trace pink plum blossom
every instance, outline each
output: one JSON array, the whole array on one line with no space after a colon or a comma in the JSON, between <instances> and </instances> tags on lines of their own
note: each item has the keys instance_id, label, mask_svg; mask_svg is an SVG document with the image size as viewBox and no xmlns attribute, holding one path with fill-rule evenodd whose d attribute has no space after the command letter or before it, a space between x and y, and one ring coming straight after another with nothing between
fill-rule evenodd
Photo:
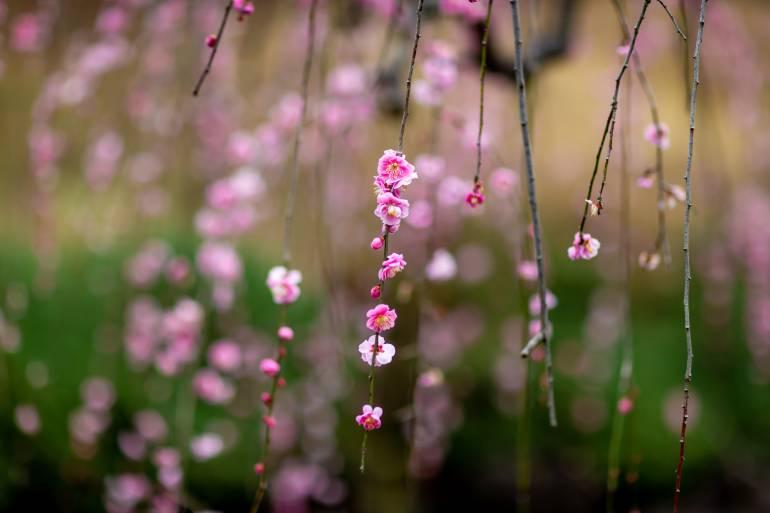
<instances>
[{"instance_id":1,"label":"pink plum blossom","mask_svg":"<svg viewBox=\"0 0 770 513\"><path fill-rule=\"evenodd\" d=\"M224 448L224 441L220 435L213 433L205 433L193 438L190 442L190 449L193 456L197 461L204 461L215 457L221 453Z\"/></svg>"},{"instance_id":2,"label":"pink plum blossom","mask_svg":"<svg viewBox=\"0 0 770 513\"><path fill-rule=\"evenodd\" d=\"M302 275L300 271L296 270L289 270L282 266L276 266L269 271L268 277L266 282L268 287L273 295L273 299L276 304L289 304L295 302L299 297L301 292L299 286L302 280Z\"/></svg>"},{"instance_id":3,"label":"pink plum blossom","mask_svg":"<svg viewBox=\"0 0 770 513\"><path fill-rule=\"evenodd\" d=\"M534 294L529 300L528 307L531 315L536 316L540 314L540 307L541 307L539 294ZM550 290L546 290L546 309L551 310L558 305L558 301L556 297Z\"/></svg>"},{"instance_id":4,"label":"pink plum blossom","mask_svg":"<svg viewBox=\"0 0 770 513\"><path fill-rule=\"evenodd\" d=\"M366 312L367 320L366 324L367 328L378 333L392 328L395 324L397 317L395 309L391 309L387 304L379 304Z\"/></svg>"},{"instance_id":5,"label":"pink plum blossom","mask_svg":"<svg viewBox=\"0 0 770 513\"><path fill-rule=\"evenodd\" d=\"M405 218L409 215L409 201L399 198L390 192L385 192L377 195L377 206L374 212L377 217L379 217L386 226L398 226L401 220Z\"/></svg>"},{"instance_id":6,"label":"pink plum blossom","mask_svg":"<svg viewBox=\"0 0 770 513\"><path fill-rule=\"evenodd\" d=\"M260 371L266 375L272 377L274 377L280 373L281 367L279 363L275 360L270 358L264 358L260 363Z\"/></svg>"},{"instance_id":7,"label":"pink plum blossom","mask_svg":"<svg viewBox=\"0 0 770 513\"><path fill-rule=\"evenodd\" d=\"M587 260L594 258L598 253L601 244L598 239L592 238L590 234L577 232L574 237L572 245L567 249L568 257L573 261L582 259Z\"/></svg>"},{"instance_id":8,"label":"pink plum blossom","mask_svg":"<svg viewBox=\"0 0 770 513\"><path fill-rule=\"evenodd\" d=\"M374 358L374 363L375 367L385 365L391 362L395 354L395 348L392 344L386 343L385 339L379 335L373 335L360 344L358 349L362 359L367 365L371 365L372 361L373 353L375 353L375 343L376 345L376 355Z\"/></svg>"},{"instance_id":9,"label":"pink plum blossom","mask_svg":"<svg viewBox=\"0 0 770 513\"><path fill-rule=\"evenodd\" d=\"M245 0L232 0L232 6L238 15L238 21L242 21L245 16L251 15L254 11L254 6L251 1Z\"/></svg>"},{"instance_id":10,"label":"pink plum blossom","mask_svg":"<svg viewBox=\"0 0 770 513\"><path fill-rule=\"evenodd\" d=\"M280 340L286 342L291 341L294 337L294 332L292 328L288 326L282 326L277 330L277 335Z\"/></svg>"},{"instance_id":11,"label":"pink plum blossom","mask_svg":"<svg viewBox=\"0 0 770 513\"><path fill-rule=\"evenodd\" d=\"M379 236L374 238L371 242L370 247L374 250L378 250L382 248L384 244L384 242L383 237Z\"/></svg>"},{"instance_id":12,"label":"pink plum blossom","mask_svg":"<svg viewBox=\"0 0 770 513\"><path fill-rule=\"evenodd\" d=\"M651 169L647 169L637 178L636 183L638 187L645 189L649 189L653 187L655 176L655 172Z\"/></svg>"},{"instance_id":13,"label":"pink plum blossom","mask_svg":"<svg viewBox=\"0 0 770 513\"><path fill-rule=\"evenodd\" d=\"M444 159L440 156L428 154L420 154L415 160L415 165L421 176L426 178L429 180L434 180L440 177L444 172L446 164Z\"/></svg>"},{"instance_id":14,"label":"pink plum blossom","mask_svg":"<svg viewBox=\"0 0 770 513\"><path fill-rule=\"evenodd\" d=\"M407 263L402 254L392 253L384 260L378 274L379 279L383 281L392 278L406 267Z\"/></svg>"},{"instance_id":15,"label":"pink plum blossom","mask_svg":"<svg viewBox=\"0 0 770 513\"><path fill-rule=\"evenodd\" d=\"M426 276L429 280L438 282L450 280L456 276L457 272L457 264L455 259L449 251L443 248L439 248L434 253L426 267Z\"/></svg>"},{"instance_id":16,"label":"pink plum blossom","mask_svg":"<svg viewBox=\"0 0 770 513\"><path fill-rule=\"evenodd\" d=\"M398 189L410 185L418 176L414 166L406 160L403 154L389 148L378 161L377 180L374 185L384 184L389 189Z\"/></svg>"},{"instance_id":17,"label":"pink plum blossom","mask_svg":"<svg viewBox=\"0 0 770 513\"><path fill-rule=\"evenodd\" d=\"M664 150L670 148L669 127L664 123L659 123L658 125L652 124L648 125L645 130L644 137L652 144Z\"/></svg>"},{"instance_id":18,"label":"pink plum blossom","mask_svg":"<svg viewBox=\"0 0 770 513\"><path fill-rule=\"evenodd\" d=\"M373 407L366 403L362 408L362 413L356 417L356 423L367 431L371 431L380 428L382 424L381 419L383 412L381 407Z\"/></svg>"},{"instance_id":19,"label":"pink plum blossom","mask_svg":"<svg viewBox=\"0 0 770 513\"><path fill-rule=\"evenodd\" d=\"M240 367L242 360L242 354L240 348L236 343L229 340L221 340L212 344L208 351L208 361L211 366L223 372L232 372L236 370Z\"/></svg>"},{"instance_id":20,"label":"pink plum blossom","mask_svg":"<svg viewBox=\"0 0 770 513\"><path fill-rule=\"evenodd\" d=\"M228 402L234 397L235 393L234 386L220 376L217 372L212 369L205 368L197 371L193 379L193 386L197 395L206 402L213 404L223 404Z\"/></svg>"},{"instance_id":21,"label":"pink plum blossom","mask_svg":"<svg viewBox=\"0 0 770 513\"><path fill-rule=\"evenodd\" d=\"M532 261L525 260L520 262L517 267L517 272L520 278L526 281L534 281L538 275L538 271L536 262Z\"/></svg>"}]
</instances>

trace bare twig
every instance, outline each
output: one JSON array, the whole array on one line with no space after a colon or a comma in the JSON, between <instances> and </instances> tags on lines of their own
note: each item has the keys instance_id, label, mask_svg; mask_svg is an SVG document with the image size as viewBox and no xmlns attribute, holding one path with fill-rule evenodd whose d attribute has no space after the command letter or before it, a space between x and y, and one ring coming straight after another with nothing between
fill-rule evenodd
<instances>
[{"instance_id":1,"label":"bare twig","mask_svg":"<svg viewBox=\"0 0 770 513\"><path fill-rule=\"evenodd\" d=\"M651 0L644 0L640 14L634 27L633 33L629 45L628 52L618 73L615 79L615 85L609 112L596 156L593 171L590 179L583 212L578 231L582 234L587 220L592 192L598 170L603 149L608 137L612 137L610 130L614 123L618 105L618 98L621 82L626 70L629 66L629 60L634 53L635 47L639 32Z\"/></svg>"},{"instance_id":2,"label":"bare twig","mask_svg":"<svg viewBox=\"0 0 770 513\"><path fill-rule=\"evenodd\" d=\"M699 81L699 72L702 40L704 31L707 0L701 0L700 5L699 22L693 57L693 70L690 99L690 126L689 131L688 154L684 177L686 193L686 201L684 217L683 249L684 257L684 282L683 293L684 321L687 355L683 391L682 422L681 426L679 460L677 467L673 511L678 512L683 467L685 456L685 444L688 413L689 387L692 380L693 353L689 301L690 285L692 279L689 246L690 213L692 205L691 173L693 156L696 112L696 100Z\"/></svg>"},{"instance_id":3,"label":"bare twig","mask_svg":"<svg viewBox=\"0 0 770 513\"><path fill-rule=\"evenodd\" d=\"M487 67L487 50L489 39L490 23L493 4L493 0L489 0L488 3L486 16L483 35L481 41L481 57L479 77L480 86L479 115L479 121L476 144L477 156L474 178L474 184L478 185L480 181L482 154L482 140L484 124L484 104L485 82Z\"/></svg>"},{"instance_id":4,"label":"bare twig","mask_svg":"<svg viewBox=\"0 0 770 513\"><path fill-rule=\"evenodd\" d=\"M292 229L299 170L299 153L302 142L302 134L307 115L308 92L314 52L316 25L316 15L318 0L312 0L308 11L307 34L307 43L301 81L301 94L302 106L301 115L296 128L289 167L290 171L290 181L284 218L283 264L287 269L291 267L291 251ZM260 473L258 487L249 513L257 513L267 490L268 463L267 458L270 446L271 432L271 427L266 425L261 454L264 467ZM266 415L271 417L276 401L276 394L281 376L280 370L272 379ZM280 325L285 325L288 314L288 304L282 304L280 311ZM283 358L284 352L279 350L277 360L280 365Z\"/></svg>"},{"instance_id":5,"label":"bare twig","mask_svg":"<svg viewBox=\"0 0 770 513\"><path fill-rule=\"evenodd\" d=\"M536 260L538 272L538 288L540 299L540 332L546 351L545 359L547 380L549 420L552 427L557 426L557 420L553 384L553 373L550 341L547 335L548 325L548 311L546 303L546 294L541 229L535 187L535 179L531 145L528 123L526 88L523 66L522 37L520 22L518 0L510 0L512 13L515 42L515 72L517 83L519 106L519 115L525 159L525 164L528 180L528 194L533 226Z\"/></svg>"},{"instance_id":6,"label":"bare twig","mask_svg":"<svg viewBox=\"0 0 770 513\"><path fill-rule=\"evenodd\" d=\"M679 36L685 41L688 39L678 24L675 18L663 0L657 0L658 2L663 8L668 16L674 27Z\"/></svg>"},{"instance_id":7,"label":"bare twig","mask_svg":"<svg viewBox=\"0 0 770 513\"><path fill-rule=\"evenodd\" d=\"M409 109L412 81L416 58L417 51L421 35L421 24L424 0L418 0L416 19L416 24L415 35L412 52L409 70L406 82L406 91L398 142L398 151L403 153L403 145L406 123L409 113Z\"/></svg>"},{"instance_id":8,"label":"bare twig","mask_svg":"<svg viewBox=\"0 0 770 513\"><path fill-rule=\"evenodd\" d=\"M210 72L212 67L212 65L222 39L223 34L231 11L233 6L232 0L229 0L226 6L219 28L206 65L199 78L193 91L193 96L198 96L203 83Z\"/></svg>"}]
</instances>

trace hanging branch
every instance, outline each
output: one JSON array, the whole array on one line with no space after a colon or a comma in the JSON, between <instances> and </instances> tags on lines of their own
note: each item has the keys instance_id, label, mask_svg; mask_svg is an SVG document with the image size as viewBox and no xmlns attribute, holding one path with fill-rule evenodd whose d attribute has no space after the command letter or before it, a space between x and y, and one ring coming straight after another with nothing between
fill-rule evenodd
<instances>
[{"instance_id":1,"label":"hanging branch","mask_svg":"<svg viewBox=\"0 0 770 513\"><path fill-rule=\"evenodd\" d=\"M634 27L633 34L629 43L629 48L622 65L615 79L615 84L609 113L606 121L605 126L596 155L595 161L586 196L584 208L578 231L582 238L589 211L593 204L591 197L602 153L609 136L608 152L606 161L608 161L610 154L613 134L610 128L614 129L614 125L618 104L618 99L621 82L626 70L629 66L629 61L634 52L639 32L651 0L644 0L640 14Z\"/></svg>"},{"instance_id":2,"label":"hanging branch","mask_svg":"<svg viewBox=\"0 0 770 513\"><path fill-rule=\"evenodd\" d=\"M288 270L291 265L291 251L292 229L299 170L299 153L302 142L302 135L307 116L308 92L313 59L316 28L316 14L318 0L312 0L308 13L306 50L301 79L301 94L302 104L301 115L296 128L289 167L290 171L290 184L288 192L284 218L283 265ZM262 461L255 468L259 475L259 482L255 497L250 510L251 513L257 513L263 500L267 487L267 457L269 452L272 428L270 421L275 424L272 416L275 403L277 389L282 381L280 364L286 354L285 347L280 347L276 361L279 369L273 374L269 395L264 396L267 409L264 419L266 424L261 453ZM280 309L279 337L280 341L290 339L292 335L284 335L280 332L285 328L290 332L290 328L286 328L286 323L289 303L283 303Z\"/></svg>"},{"instance_id":3,"label":"hanging branch","mask_svg":"<svg viewBox=\"0 0 770 513\"><path fill-rule=\"evenodd\" d=\"M211 47L210 55L206 65L197 82L192 94L197 97L204 82L211 70L213 62L217 52L231 11L233 6L233 0L229 0L225 8L218 32L217 32L216 36L207 38L207 42Z\"/></svg>"},{"instance_id":4,"label":"hanging branch","mask_svg":"<svg viewBox=\"0 0 770 513\"><path fill-rule=\"evenodd\" d=\"M613 411L613 418L608 453L608 461L606 499L606 512L611 513L614 509L614 499L617 489L620 470L620 455L626 417L629 412L630 405L624 405L621 401L628 400L627 395L630 389L633 372L633 334L630 313L630 303L631 299L630 280L631 261L630 254L630 194L628 162L630 158L630 148L628 144L628 135L630 128L631 113L632 81L626 82L624 102L626 106L621 112L620 135L621 156L620 161L620 185L619 238L621 242L621 250L619 254L620 282L623 297L620 307L623 324L621 335L621 361L618 377L616 406Z\"/></svg>"},{"instance_id":5,"label":"hanging branch","mask_svg":"<svg viewBox=\"0 0 770 513\"><path fill-rule=\"evenodd\" d=\"M663 166L663 147L659 144L655 144L655 169L657 191L658 232L654 248L656 253L660 249L665 267L669 266L671 261L670 248L667 235L665 205L666 184L664 179ZM648 104L653 127L661 127L661 121L654 93L645 73L640 57L637 52L632 55L633 63L633 69L639 81ZM629 40L631 36L623 7L619 0L612 0L618 17L618 21L624 34L625 40ZM599 195L600 199L604 186L604 180L606 180L606 166Z\"/></svg>"},{"instance_id":6,"label":"hanging branch","mask_svg":"<svg viewBox=\"0 0 770 513\"><path fill-rule=\"evenodd\" d=\"M409 110L412 82L417 52L421 35L421 24L424 0L418 0L416 15L416 24L414 40L406 83L406 89L401 123L399 131L397 156L399 160L403 159L403 165L409 165L403 155L406 124L409 114ZM374 403L375 369L376 358L381 346L380 341L381 334L379 329L375 331L368 380L369 386L367 406L371 407ZM383 255L383 262L387 261L388 255L389 237L391 233L389 226L383 224L383 233L379 240L382 245ZM360 464L359 469L361 473L365 474L368 433L369 429L365 429L362 439ZM378 298L384 294L385 281L384 274L381 274L377 285L372 290L372 298ZM376 417L379 424L379 413Z\"/></svg>"},{"instance_id":7,"label":"hanging branch","mask_svg":"<svg viewBox=\"0 0 770 513\"><path fill-rule=\"evenodd\" d=\"M378 53L375 69L374 80L374 84L376 85L380 82L383 68L389 49L390 49L399 19L403 11L404 0L398 0L398 1L390 15L381 47Z\"/></svg>"},{"instance_id":8,"label":"hanging branch","mask_svg":"<svg viewBox=\"0 0 770 513\"><path fill-rule=\"evenodd\" d=\"M489 0L487 10L485 21L484 30L481 42L481 57L479 77L480 86L479 115L479 121L476 144L477 156L474 178L474 189L481 189L481 182L480 178L481 172L482 150L482 138L484 126L484 106L485 80L487 68L487 52L489 37L491 15L493 4L493 0Z\"/></svg>"},{"instance_id":9,"label":"hanging branch","mask_svg":"<svg viewBox=\"0 0 770 513\"><path fill-rule=\"evenodd\" d=\"M549 419L551 427L557 427L557 420L553 384L553 374L551 348L548 333L548 309L546 303L546 294L544 268L540 222L535 187L535 179L528 122L525 80L523 66L522 38L519 14L518 0L510 0L512 12L515 43L515 72L517 83L519 106L519 116L528 182L528 194L533 226L536 260L538 272L538 290L540 298L540 331L537 337L545 346L545 361L547 380L547 388ZM521 356L525 357L529 354L523 351Z\"/></svg>"},{"instance_id":10,"label":"hanging branch","mask_svg":"<svg viewBox=\"0 0 770 513\"><path fill-rule=\"evenodd\" d=\"M683 46L682 63L683 82L685 97L685 103L689 105L689 94L690 72L689 59L690 50L689 40L686 40ZM683 30L686 35L689 34L686 0L679 0L679 4L680 18L681 16Z\"/></svg>"},{"instance_id":11,"label":"hanging branch","mask_svg":"<svg viewBox=\"0 0 770 513\"><path fill-rule=\"evenodd\" d=\"M662 6L669 18L674 27L676 32L681 37L683 41L687 41L687 37L678 24L675 18L663 0L657 0L660 5Z\"/></svg>"},{"instance_id":12,"label":"hanging branch","mask_svg":"<svg viewBox=\"0 0 770 513\"><path fill-rule=\"evenodd\" d=\"M690 213L692 205L691 174L694 144L697 90L699 83L699 72L702 40L704 31L707 0L701 0L700 5L699 22L693 57L693 72L690 99L690 119L688 153L684 177L686 193L686 201L684 217L683 249L684 257L684 282L683 293L684 321L687 355L683 389L682 422L681 426L679 460L677 467L673 511L677 513L681 488L682 472L685 456L685 444L688 415L689 387L692 380L693 353L689 302L690 284L692 279L689 247Z\"/></svg>"}]
</instances>

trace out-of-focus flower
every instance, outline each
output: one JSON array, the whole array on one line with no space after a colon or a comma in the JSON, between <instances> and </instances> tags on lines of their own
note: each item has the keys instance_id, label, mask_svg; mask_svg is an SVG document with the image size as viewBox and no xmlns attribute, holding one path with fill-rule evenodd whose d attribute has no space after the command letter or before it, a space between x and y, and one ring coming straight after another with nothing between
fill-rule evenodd
<instances>
[{"instance_id":1,"label":"out-of-focus flower","mask_svg":"<svg viewBox=\"0 0 770 513\"><path fill-rule=\"evenodd\" d=\"M275 360L270 358L264 358L260 363L260 371L266 375L272 377L274 377L280 373L281 367L279 363Z\"/></svg>"},{"instance_id":2,"label":"out-of-focus flower","mask_svg":"<svg viewBox=\"0 0 770 513\"><path fill-rule=\"evenodd\" d=\"M443 248L438 248L433 254L426 267L426 276L429 280L438 282L450 280L456 276L457 272L457 264L455 259L449 251Z\"/></svg>"},{"instance_id":3,"label":"out-of-focus flower","mask_svg":"<svg viewBox=\"0 0 770 513\"><path fill-rule=\"evenodd\" d=\"M361 343L358 348L362 359L367 365L372 365L372 357L375 352L375 343L376 345L376 356L374 356L374 366L378 367L390 363L395 355L395 348L392 344L386 343L385 339L380 335L373 335ZM376 343L378 339L380 343Z\"/></svg>"},{"instance_id":4,"label":"out-of-focus flower","mask_svg":"<svg viewBox=\"0 0 770 513\"><path fill-rule=\"evenodd\" d=\"M251 1L245 0L232 0L232 6L238 15L238 21L242 21L245 17L251 15L254 11L254 6Z\"/></svg>"},{"instance_id":5,"label":"out-of-focus flower","mask_svg":"<svg viewBox=\"0 0 770 513\"><path fill-rule=\"evenodd\" d=\"M655 172L651 169L647 169L637 178L636 182L638 187L645 189L649 189L654 185Z\"/></svg>"},{"instance_id":6,"label":"out-of-focus flower","mask_svg":"<svg viewBox=\"0 0 770 513\"><path fill-rule=\"evenodd\" d=\"M639 253L638 262L640 267L646 270L651 271L657 268L660 262L661 258L659 253L655 252L650 253L643 251Z\"/></svg>"},{"instance_id":7,"label":"out-of-focus flower","mask_svg":"<svg viewBox=\"0 0 770 513\"><path fill-rule=\"evenodd\" d=\"M520 278L526 281L533 281L537 279L538 275L537 263L533 261L526 260L519 262L517 268L517 272Z\"/></svg>"},{"instance_id":8,"label":"out-of-focus flower","mask_svg":"<svg viewBox=\"0 0 770 513\"><path fill-rule=\"evenodd\" d=\"M577 232L574 237L573 244L567 249L568 257L573 261L581 259L588 260L594 258L598 253L601 244L599 240L592 237L590 234Z\"/></svg>"},{"instance_id":9,"label":"out-of-focus flower","mask_svg":"<svg viewBox=\"0 0 770 513\"><path fill-rule=\"evenodd\" d=\"M14 420L16 425L21 432L28 436L33 436L39 433L41 426L40 416L36 407L30 404L19 404L14 411Z\"/></svg>"},{"instance_id":10,"label":"out-of-focus flower","mask_svg":"<svg viewBox=\"0 0 770 513\"><path fill-rule=\"evenodd\" d=\"M666 185L664 192L664 200L667 208L672 209L676 207L678 203L684 203L686 199L685 190L681 186L675 185Z\"/></svg>"},{"instance_id":11,"label":"out-of-focus flower","mask_svg":"<svg viewBox=\"0 0 770 513\"><path fill-rule=\"evenodd\" d=\"M494 169L490 175L489 181L491 185L491 191L495 194L501 197L508 197L511 193L516 188L518 180L518 176L516 172L511 169L503 167Z\"/></svg>"},{"instance_id":12,"label":"out-of-focus flower","mask_svg":"<svg viewBox=\"0 0 770 513\"><path fill-rule=\"evenodd\" d=\"M267 281L267 285L273 295L273 299L276 304L289 304L295 302L299 297L301 292L299 286L302 280L302 275L300 271L296 270L289 270L283 266L276 266L269 271Z\"/></svg>"},{"instance_id":13,"label":"out-of-focus flower","mask_svg":"<svg viewBox=\"0 0 770 513\"><path fill-rule=\"evenodd\" d=\"M617 407L619 414L625 415L629 413L633 408L633 401L631 398L624 396L618 402Z\"/></svg>"},{"instance_id":14,"label":"out-of-focus flower","mask_svg":"<svg viewBox=\"0 0 770 513\"><path fill-rule=\"evenodd\" d=\"M540 300L539 294L534 294L530 299L528 305L531 316L536 316L540 314L541 305ZM558 305L558 301L556 297L550 290L546 290L546 309L551 310Z\"/></svg>"},{"instance_id":15,"label":"out-of-focus flower","mask_svg":"<svg viewBox=\"0 0 770 513\"><path fill-rule=\"evenodd\" d=\"M594 201L589 199L590 200L585 200L588 206L590 216L598 216L601 212L603 208L602 202L599 200Z\"/></svg>"},{"instance_id":16,"label":"out-of-focus flower","mask_svg":"<svg viewBox=\"0 0 770 513\"><path fill-rule=\"evenodd\" d=\"M373 407L366 403L362 408L362 413L356 417L356 423L367 431L371 431L380 428L382 424L381 419L383 412L381 407Z\"/></svg>"},{"instance_id":17,"label":"out-of-focus flower","mask_svg":"<svg viewBox=\"0 0 770 513\"><path fill-rule=\"evenodd\" d=\"M220 340L211 345L208 352L208 361L211 366L223 372L234 372L240 367L242 360L242 356L240 348L235 342L228 340Z\"/></svg>"},{"instance_id":18,"label":"out-of-focus flower","mask_svg":"<svg viewBox=\"0 0 770 513\"><path fill-rule=\"evenodd\" d=\"M415 166L421 176L429 180L435 180L444 174L446 164L444 159L440 156L428 154L420 154L415 160Z\"/></svg>"},{"instance_id":19,"label":"out-of-focus flower","mask_svg":"<svg viewBox=\"0 0 770 513\"><path fill-rule=\"evenodd\" d=\"M221 453L224 448L224 441L220 435L213 433L205 433L193 438L190 442L190 449L194 458L198 461L204 461L215 457Z\"/></svg>"},{"instance_id":20,"label":"out-of-focus flower","mask_svg":"<svg viewBox=\"0 0 770 513\"><path fill-rule=\"evenodd\" d=\"M228 402L234 397L235 393L234 387L214 370L205 368L196 372L193 381L193 386L197 395L207 402L213 404L223 404Z\"/></svg>"},{"instance_id":21,"label":"out-of-focus flower","mask_svg":"<svg viewBox=\"0 0 770 513\"><path fill-rule=\"evenodd\" d=\"M668 124L660 123L658 125L652 124L648 125L645 130L644 137L652 144L664 150L670 148L669 129Z\"/></svg>"},{"instance_id":22,"label":"out-of-focus flower","mask_svg":"<svg viewBox=\"0 0 770 513\"><path fill-rule=\"evenodd\" d=\"M387 304L379 304L366 312L367 319L366 324L367 328L378 333L392 328L395 324L397 317L395 309L390 309Z\"/></svg>"}]
</instances>

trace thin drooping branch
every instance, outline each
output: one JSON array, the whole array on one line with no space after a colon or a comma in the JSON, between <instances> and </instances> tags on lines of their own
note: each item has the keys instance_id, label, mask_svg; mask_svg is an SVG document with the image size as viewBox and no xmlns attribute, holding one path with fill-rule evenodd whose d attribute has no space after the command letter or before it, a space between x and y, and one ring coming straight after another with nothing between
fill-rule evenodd
<instances>
[{"instance_id":1,"label":"thin drooping branch","mask_svg":"<svg viewBox=\"0 0 770 513\"><path fill-rule=\"evenodd\" d=\"M536 260L538 273L538 288L540 303L540 337L545 346L545 364L546 368L549 421L552 427L557 426L557 418L555 405L551 348L548 332L549 325L546 298L545 278L540 221L535 186L535 177L530 135L528 125L526 90L523 66L522 37L519 13L518 0L510 0L512 13L515 42L515 68L519 105L519 115L525 159L525 165L528 182L528 195L533 227Z\"/></svg>"},{"instance_id":2,"label":"thin drooping branch","mask_svg":"<svg viewBox=\"0 0 770 513\"><path fill-rule=\"evenodd\" d=\"M631 117L632 81L627 81L625 89L624 107L621 111L620 130L620 145L621 149L620 168L620 192L619 229L620 250L619 255L619 287L622 297L620 307L622 322L622 329L620 333L621 347L620 365L617 384L616 400L613 416L608 453L606 501L606 512L610 513L614 511L615 494L617 490L620 471L620 457L626 417L629 412L628 407L620 402L629 400L627 395L630 390L634 364L633 351L633 333L630 314L631 306L630 272L631 268L630 245L630 220L631 202L628 163L630 159L628 139Z\"/></svg>"},{"instance_id":3,"label":"thin drooping branch","mask_svg":"<svg viewBox=\"0 0 770 513\"><path fill-rule=\"evenodd\" d=\"M665 198L666 190L663 169L663 147L659 144L655 144L655 170L657 189L658 232L654 249L661 252L664 264L667 268L670 264L671 258L666 226ZM654 127L661 127L661 122L656 100L639 55L635 52L632 57L633 61L633 69L641 86L649 107L651 120ZM619 0L613 0L618 20L627 41L631 36L624 10Z\"/></svg>"},{"instance_id":4,"label":"thin drooping branch","mask_svg":"<svg viewBox=\"0 0 770 513\"><path fill-rule=\"evenodd\" d=\"M213 62L219 47L231 11L233 6L233 1L229 0L227 4L215 39L214 39L209 58L206 65L199 78L193 91L193 96L198 96L203 83L211 70Z\"/></svg>"},{"instance_id":5,"label":"thin drooping branch","mask_svg":"<svg viewBox=\"0 0 770 513\"><path fill-rule=\"evenodd\" d=\"M307 32L307 40L301 80L301 98L302 104L301 115L296 127L295 135L289 164L290 180L284 216L283 264L286 269L291 269L291 250L292 230L299 170L299 154L302 142L302 135L307 116L308 92L315 44L317 0L312 0L308 11ZM257 513L267 491L268 463L268 455L270 446L272 427L268 424L265 429L261 452L262 468L259 474L259 484L249 513ZM279 350L277 360L280 370L273 376L267 403L266 418L272 418L274 408L276 401L276 395L281 377L280 365L285 354L284 350ZM279 326L284 326L287 320L289 303L281 304L279 315Z\"/></svg>"},{"instance_id":6,"label":"thin drooping branch","mask_svg":"<svg viewBox=\"0 0 770 513\"><path fill-rule=\"evenodd\" d=\"M684 88L685 104L689 104L690 67L690 47L689 40L685 40L683 47L682 64L683 82ZM679 9L682 22L683 31L687 36L689 33L686 0L679 0Z\"/></svg>"},{"instance_id":7,"label":"thin drooping branch","mask_svg":"<svg viewBox=\"0 0 770 513\"><path fill-rule=\"evenodd\" d=\"M489 0L488 3L483 35L481 42L481 53L479 77L480 86L479 107L479 118L476 145L477 155L475 172L474 177L474 185L478 186L480 182L482 155L482 140L484 125L484 106L485 82L487 67L487 50L489 39L490 23L493 4L493 0Z\"/></svg>"},{"instance_id":8,"label":"thin drooping branch","mask_svg":"<svg viewBox=\"0 0 770 513\"><path fill-rule=\"evenodd\" d=\"M614 123L618 105L618 99L621 81L625 73L629 66L629 60L634 53L635 47L639 32L651 0L644 0L640 14L634 27L633 34L629 43L629 48L622 65L615 79L615 85L611 103L605 126L596 155L595 162L589 184L585 200L584 208L578 231L581 235L584 230L588 215L590 206L591 197L603 150L608 137L612 137L610 130Z\"/></svg>"},{"instance_id":9,"label":"thin drooping branch","mask_svg":"<svg viewBox=\"0 0 770 513\"><path fill-rule=\"evenodd\" d=\"M663 0L657 0L658 2L663 8L668 16L674 27L678 35L685 41L687 40L686 34L682 30L668 7Z\"/></svg>"},{"instance_id":10,"label":"thin drooping branch","mask_svg":"<svg viewBox=\"0 0 770 513\"><path fill-rule=\"evenodd\" d=\"M403 144L406 124L409 113L409 108L412 82L416 58L419 42L421 35L421 24L424 0L418 0L416 19L415 35L408 74L406 82L406 91L398 141L398 151L403 153Z\"/></svg>"},{"instance_id":11,"label":"thin drooping branch","mask_svg":"<svg viewBox=\"0 0 770 513\"><path fill-rule=\"evenodd\" d=\"M381 81L382 71L395 34L399 19L403 11L404 0L398 0L398 1L390 15L381 47L378 53L375 69L374 78L374 84L377 85Z\"/></svg>"},{"instance_id":12,"label":"thin drooping branch","mask_svg":"<svg viewBox=\"0 0 770 513\"><path fill-rule=\"evenodd\" d=\"M694 144L697 90L699 85L699 72L702 40L704 31L707 0L701 0L700 5L699 21L693 57L693 69L690 99L690 119L688 153L684 177L686 191L683 235L684 279L683 293L684 323L687 355L683 389L682 422L681 426L679 460L676 471L676 478L673 511L678 512L683 467L685 456L685 444L688 413L689 389L692 379L693 350L689 301L691 279L692 281L689 246L690 226L690 218L692 203L691 173L692 167Z\"/></svg>"},{"instance_id":13,"label":"thin drooping branch","mask_svg":"<svg viewBox=\"0 0 770 513\"><path fill-rule=\"evenodd\" d=\"M407 118L408 120L411 91L411 87L419 42L421 35L421 24L424 0L418 0L416 15L416 23L414 40L409 68L406 83L406 89L404 101L403 111L398 140L398 152L403 155L403 147ZM380 331L375 331L375 339L370 364L370 370L368 378L369 387L368 398L368 405L374 405L375 375L375 362L377 353L380 346ZM362 474L365 473L368 435L368 431L365 430L362 440L360 465L359 469ZM388 246L390 233L386 226L383 226L384 232L382 236L383 244L383 261L388 257ZM378 283L379 296L384 296L385 279L381 277Z\"/></svg>"}]
</instances>

